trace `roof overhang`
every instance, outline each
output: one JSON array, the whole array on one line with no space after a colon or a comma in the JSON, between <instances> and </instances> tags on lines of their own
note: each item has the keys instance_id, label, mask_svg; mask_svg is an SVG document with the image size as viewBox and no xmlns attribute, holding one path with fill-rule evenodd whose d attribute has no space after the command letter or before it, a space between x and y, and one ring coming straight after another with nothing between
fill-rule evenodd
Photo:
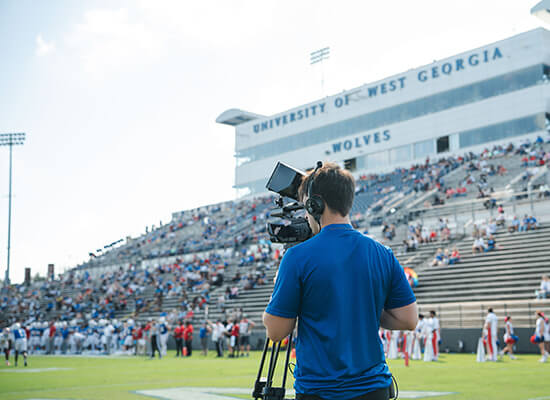
<instances>
[{"instance_id":1,"label":"roof overhang","mask_svg":"<svg viewBox=\"0 0 550 400\"><path fill-rule=\"evenodd\" d=\"M264 116L245 111L238 109L230 109L225 111L216 118L217 123L235 126L248 122L252 120L265 117Z\"/></svg>"},{"instance_id":2,"label":"roof overhang","mask_svg":"<svg viewBox=\"0 0 550 400\"><path fill-rule=\"evenodd\" d=\"M550 24L550 0L542 0L536 5L531 9L531 15L535 16L540 19L546 23Z\"/></svg>"}]
</instances>

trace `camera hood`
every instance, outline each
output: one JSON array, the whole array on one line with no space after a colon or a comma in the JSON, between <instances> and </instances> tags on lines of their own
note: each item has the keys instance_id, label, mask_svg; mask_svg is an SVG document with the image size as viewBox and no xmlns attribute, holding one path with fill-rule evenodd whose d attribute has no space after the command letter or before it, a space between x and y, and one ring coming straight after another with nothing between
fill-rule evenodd
<instances>
[{"instance_id":1,"label":"camera hood","mask_svg":"<svg viewBox=\"0 0 550 400\"><path fill-rule=\"evenodd\" d=\"M266 185L266 188L271 191L298 201L298 190L303 178L307 175L303 172L282 162L278 161L278 162L271 176Z\"/></svg>"}]
</instances>

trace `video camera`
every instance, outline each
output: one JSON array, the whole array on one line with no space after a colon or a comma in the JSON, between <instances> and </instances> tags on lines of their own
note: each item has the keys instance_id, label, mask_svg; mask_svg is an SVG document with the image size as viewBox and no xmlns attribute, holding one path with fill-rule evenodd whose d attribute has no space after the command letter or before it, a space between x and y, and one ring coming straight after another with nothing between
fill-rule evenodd
<instances>
[{"instance_id":1,"label":"video camera","mask_svg":"<svg viewBox=\"0 0 550 400\"><path fill-rule=\"evenodd\" d=\"M267 229L272 243L282 243L290 245L302 242L308 239L313 235L305 215L305 206L299 201L298 190L302 180L307 175L299 170L279 161L266 185L267 189L280 195L280 196L275 202L277 208L273 209L270 214L271 219L267 223ZM284 197L287 197L296 201L284 204Z\"/></svg>"}]
</instances>

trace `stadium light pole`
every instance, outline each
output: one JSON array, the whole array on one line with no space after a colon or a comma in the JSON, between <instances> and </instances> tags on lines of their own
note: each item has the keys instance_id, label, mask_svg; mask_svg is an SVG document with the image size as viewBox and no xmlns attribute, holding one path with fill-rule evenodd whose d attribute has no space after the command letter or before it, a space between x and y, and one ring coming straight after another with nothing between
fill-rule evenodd
<instances>
[{"instance_id":1,"label":"stadium light pole","mask_svg":"<svg viewBox=\"0 0 550 400\"><path fill-rule=\"evenodd\" d=\"M314 51L310 53L310 65L315 65L313 64L321 63L321 81L322 91L324 94L324 75L323 62L324 60L328 60L330 57L330 47L327 47Z\"/></svg>"},{"instance_id":2,"label":"stadium light pole","mask_svg":"<svg viewBox=\"0 0 550 400\"><path fill-rule=\"evenodd\" d=\"M5 275L4 284L6 286L10 284L9 274L10 262L11 228L11 217L12 195L12 154L13 146L19 145L23 145L25 140L25 133L7 133L3 134L0 134L0 146L9 146L9 195L8 218L7 264Z\"/></svg>"}]
</instances>

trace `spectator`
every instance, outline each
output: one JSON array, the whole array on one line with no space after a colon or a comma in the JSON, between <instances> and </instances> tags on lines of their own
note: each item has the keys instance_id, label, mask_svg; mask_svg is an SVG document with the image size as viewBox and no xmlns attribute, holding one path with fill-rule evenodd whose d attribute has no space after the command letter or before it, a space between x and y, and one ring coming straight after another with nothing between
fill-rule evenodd
<instances>
[{"instance_id":1,"label":"spectator","mask_svg":"<svg viewBox=\"0 0 550 400\"><path fill-rule=\"evenodd\" d=\"M383 229L382 231L386 239L392 241L396 234L396 230L395 225L389 225L385 223L384 224Z\"/></svg>"},{"instance_id":2,"label":"spectator","mask_svg":"<svg viewBox=\"0 0 550 400\"><path fill-rule=\"evenodd\" d=\"M528 230L533 230L538 229L539 225L537 220L534 216L530 216L529 218L528 225Z\"/></svg>"},{"instance_id":3,"label":"spectator","mask_svg":"<svg viewBox=\"0 0 550 400\"><path fill-rule=\"evenodd\" d=\"M220 294L220 296L218 298L218 307L219 307L221 312L223 313L225 309L225 304L226 296L224 294Z\"/></svg>"},{"instance_id":4,"label":"spectator","mask_svg":"<svg viewBox=\"0 0 550 400\"><path fill-rule=\"evenodd\" d=\"M494 219L490 218L489 222L486 227L485 234L486 237L488 237L495 234L497 231L497 225Z\"/></svg>"},{"instance_id":5,"label":"spectator","mask_svg":"<svg viewBox=\"0 0 550 400\"><path fill-rule=\"evenodd\" d=\"M520 221L518 217L516 216L514 216L513 220L512 220L510 225L508 227L508 232L511 233L512 233L520 231Z\"/></svg>"},{"instance_id":6,"label":"spectator","mask_svg":"<svg viewBox=\"0 0 550 400\"><path fill-rule=\"evenodd\" d=\"M495 239L493 235L491 233L488 238L487 243L485 247L484 251L487 252L491 251L497 248L497 244Z\"/></svg>"},{"instance_id":7,"label":"spectator","mask_svg":"<svg viewBox=\"0 0 550 400\"><path fill-rule=\"evenodd\" d=\"M457 248L458 247L454 247L452 251L451 255L449 259L449 264L454 265L452 264L457 264L460 260L460 254Z\"/></svg>"},{"instance_id":8,"label":"spectator","mask_svg":"<svg viewBox=\"0 0 550 400\"><path fill-rule=\"evenodd\" d=\"M444 250L443 265L448 265L449 263L450 257L449 250L447 249Z\"/></svg>"},{"instance_id":9,"label":"spectator","mask_svg":"<svg viewBox=\"0 0 550 400\"><path fill-rule=\"evenodd\" d=\"M497 227L504 227L506 222L504 211L501 212L500 211L496 219L496 223Z\"/></svg>"},{"instance_id":10,"label":"spectator","mask_svg":"<svg viewBox=\"0 0 550 400\"><path fill-rule=\"evenodd\" d=\"M438 249L433 260L431 265L433 266L444 265L445 255L442 248L438 248Z\"/></svg>"},{"instance_id":11,"label":"spectator","mask_svg":"<svg viewBox=\"0 0 550 400\"><path fill-rule=\"evenodd\" d=\"M479 236L474 241L472 248L472 254L474 254L477 252L483 252L485 249L485 243L483 237Z\"/></svg>"},{"instance_id":12,"label":"spectator","mask_svg":"<svg viewBox=\"0 0 550 400\"><path fill-rule=\"evenodd\" d=\"M549 185L545 183L539 187L539 198L543 198L542 197L546 198L550 197L550 187Z\"/></svg>"},{"instance_id":13,"label":"spectator","mask_svg":"<svg viewBox=\"0 0 550 400\"><path fill-rule=\"evenodd\" d=\"M450 239L451 233L450 229L447 224L446 224L441 233L442 241L449 241Z\"/></svg>"},{"instance_id":14,"label":"spectator","mask_svg":"<svg viewBox=\"0 0 550 400\"><path fill-rule=\"evenodd\" d=\"M536 298L539 299L545 299L550 298L550 279L547 275L543 275L542 278L540 285L540 289L536 292Z\"/></svg>"},{"instance_id":15,"label":"spectator","mask_svg":"<svg viewBox=\"0 0 550 400\"><path fill-rule=\"evenodd\" d=\"M519 230L520 232L524 232L528 230L529 230L530 222L531 221L529 217L528 217L526 213L523 219Z\"/></svg>"},{"instance_id":16,"label":"spectator","mask_svg":"<svg viewBox=\"0 0 550 400\"><path fill-rule=\"evenodd\" d=\"M406 239L403 241L404 251L405 253L409 252L416 251L418 246L418 241L414 235L408 239Z\"/></svg>"}]
</instances>

